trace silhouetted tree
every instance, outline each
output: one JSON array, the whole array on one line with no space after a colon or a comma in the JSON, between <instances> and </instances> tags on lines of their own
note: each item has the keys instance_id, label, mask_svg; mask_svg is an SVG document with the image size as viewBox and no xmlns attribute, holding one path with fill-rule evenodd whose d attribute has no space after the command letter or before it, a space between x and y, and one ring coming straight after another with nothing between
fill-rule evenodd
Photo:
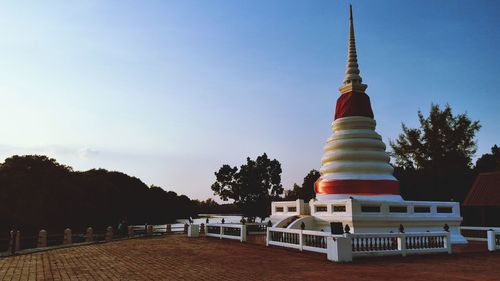
<instances>
[{"instance_id":1,"label":"silhouetted tree","mask_svg":"<svg viewBox=\"0 0 500 281\"><path fill-rule=\"evenodd\" d=\"M300 192L301 186L297 185L299 184L294 183L292 189L286 190L284 192L284 199L287 200L295 200L299 198L299 194Z\"/></svg>"},{"instance_id":2,"label":"silhouetted tree","mask_svg":"<svg viewBox=\"0 0 500 281\"><path fill-rule=\"evenodd\" d=\"M224 204L220 204L210 198L204 201L194 200L193 201L194 203L197 207L197 213L200 214L238 214L242 212L232 203Z\"/></svg>"},{"instance_id":3,"label":"silhouetted tree","mask_svg":"<svg viewBox=\"0 0 500 281\"><path fill-rule=\"evenodd\" d=\"M465 114L453 115L451 107L447 104L442 111L439 106L432 104L430 112L428 117L424 117L420 110L418 114L420 128L409 128L404 124L402 124L403 133L399 135L398 140L390 142L396 162L395 176L400 180L402 195L408 199L425 200L463 200L466 193L474 177L471 161L476 149L475 133L481 128L479 121L473 121Z\"/></svg>"},{"instance_id":4,"label":"silhouetted tree","mask_svg":"<svg viewBox=\"0 0 500 281\"><path fill-rule=\"evenodd\" d=\"M500 171L500 148L496 145L494 145L491 149L491 154L489 153L484 154L476 161L476 165L475 168L478 174L479 173L499 171Z\"/></svg>"},{"instance_id":5,"label":"silhouetted tree","mask_svg":"<svg viewBox=\"0 0 500 281\"><path fill-rule=\"evenodd\" d=\"M320 177L320 173L316 170L312 169L305 177L301 186L294 184L293 189L285 191L285 199L290 200L302 199L306 202L309 202L313 198L315 198L314 185L315 181Z\"/></svg>"},{"instance_id":6,"label":"silhouetted tree","mask_svg":"<svg viewBox=\"0 0 500 281\"><path fill-rule=\"evenodd\" d=\"M281 183L281 164L275 159L271 161L265 153L257 157L255 161L248 157L246 164L240 166L240 169L228 165L224 165L215 173L216 181L211 187L215 195L219 195L222 200L226 201L230 199L234 200L235 205L241 210L244 216L249 217L267 217L270 213L270 202L284 192Z\"/></svg>"},{"instance_id":7,"label":"silhouetted tree","mask_svg":"<svg viewBox=\"0 0 500 281\"><path fill-rule=\"evenodd\" d=\"M195 206L188 197L179 196L174 192L168 192L159 187L154 186L150 188L137 178L118 172L109 171L102 169L95 169L83 172L75 172L71 167L59 164L55 159L37 155L26 156L13 156L0 163L0 231L6 231L13 224L18 225L23 231L34 232L42 228L59 231L67 227L82 231L89 226L96 228L116 225L120 220L127 218L129 223L141 224L145 222L152 223L161 223L172 222L177 218L185 218L195 215Z\"/></svg>"}]
</instances>

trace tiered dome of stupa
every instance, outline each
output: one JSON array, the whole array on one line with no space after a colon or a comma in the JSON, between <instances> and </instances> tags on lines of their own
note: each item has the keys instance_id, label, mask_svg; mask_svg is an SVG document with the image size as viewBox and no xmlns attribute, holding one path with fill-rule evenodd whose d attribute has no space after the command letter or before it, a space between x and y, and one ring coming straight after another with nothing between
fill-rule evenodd
<instances>
[{"instance_id":1,"label":"tiered dome of stupa","mask_svg":"<svg viewBox=\"0 0 500 281\"><path fill-rule=\"evenodd\" d=\"M337 101L334 121L332 125L333 134L327 141L320 171L321 176L315 184L315 190L318 200L340 199L352 197L361 197L365 199L371 199L402 200L399 191L399 183L393 175L393 167L389 164L390 158L380 135L375 131L376 125L369 98L365 92L367 85L362 83L357 59L352 12L352 7L350 11L348 57L345 79L340 89L341 95Z\"/></svg>"}]
</instances>

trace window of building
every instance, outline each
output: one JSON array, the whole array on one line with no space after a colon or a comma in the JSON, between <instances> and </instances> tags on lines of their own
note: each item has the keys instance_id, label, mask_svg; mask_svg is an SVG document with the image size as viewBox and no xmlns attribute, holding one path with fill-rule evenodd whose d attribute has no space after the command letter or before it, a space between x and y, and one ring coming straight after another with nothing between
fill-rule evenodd
<instances>
[{"instance_id":1,"label":"window of building","mask_svg":"<svg viewBox=\"0 0 500 281\"><path fill-rule=\"evenodd\" d=\"M430 212L430 207L422 206L415 206L414 208L414 212L417 213L430 213L431 211Z\"/></svg>"},{"instance_id":2,"label":"window of building","mask_svg":"<svg viewBox=\"0 0 500 281\"><path fill-rule=\"evenodd\" d=\"M376 213L380 212L380 206L366 205L365 206L361 206L361 211L363 212L372 213Z\"/></svg>"},{"instance_id":3,"label":"window of building","mask_svg":"<svg viewBox=\"0 0 500 281\"><path fill-rule=\"evenodd\" d=\"M437 207L437 212L440 213L452 213L452 207Z\"/></svg>"},{"instance_id":4,"label":"window of building","mask_svg":"<svg viewBox=\"0 0 500 281\"><path fill-rule=\"evenodd\" d=\"M394 213L407 213L407 207L405 206L390 206L389 208L389 212Z\"/></svg>"},{"instance_id":5,"label":"window of building","mask_svg":"<svg viewBox=\"0 0 500 281\"><path fill-rule=\"evenodd\" d=\"M276 207L276 212L283 212L284 208L282 207Z\"/></svg>"},{"instance_id":6,"label":"window of building","mask_svg":"<svg viewBox=\"0 0 500 281\"><path fill-rule=\"evenodd\" d=\"M296 207L288 207L288 212L296 212Z\"/></svg>"},{"instance_id":7,"label":"window of building","mask_svg":"<svg viewBox=\"0 0 500 281\"><path fill-rule=\"evenodd\" d=\"M316 206L316 212L326 212L327 210L327 206Z\"/></svg>"},{"instance_id":8,"label":"window of building","mask_svg":"<svg viewBox=\"0 0 500 281\"><path fill-rule=\"evenodd\" d=\"M340 205L336 205L338 206L333 206L333 212L346 212L346 206Z\"/></svg>"}]
</instances>

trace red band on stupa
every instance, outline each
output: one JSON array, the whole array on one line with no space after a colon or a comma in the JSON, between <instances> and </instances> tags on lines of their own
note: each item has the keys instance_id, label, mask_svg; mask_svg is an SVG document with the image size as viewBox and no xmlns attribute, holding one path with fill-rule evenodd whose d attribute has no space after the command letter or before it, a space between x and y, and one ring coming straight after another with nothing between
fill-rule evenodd
<instances>
[{"instance_id":1,"label":"red band on stupa","mask_svg":"<svg viewBox=\"0 0 500 281\"><path fill-rule=\"evenodd\" d=\"M337 100L335 115L335 119L351 116L361 116L373 118L374 116L371 106L370 99L366 93L352 92L342 94Z\"/></svg>"},{"instance_id":2,"label":"red band on stupa","mask_svg":"<svg viewBox=\"0 0 500 281\"><path fill-rule=\"evenodd\" d=\"M400 195L400 187L398 181L390 180L336 180L326 181L319 179L315 183L315 192L318 194L341 194L364 195Z\"/></svg>"}]
</instances>

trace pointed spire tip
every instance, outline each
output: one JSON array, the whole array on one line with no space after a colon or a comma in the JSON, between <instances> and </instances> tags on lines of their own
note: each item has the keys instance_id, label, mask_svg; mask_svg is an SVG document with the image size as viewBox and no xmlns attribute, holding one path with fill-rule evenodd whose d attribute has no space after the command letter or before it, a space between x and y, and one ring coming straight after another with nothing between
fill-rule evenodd
<instances>
[{"instance_id":1,"label":"pointed spire tip","mask_svg":"<svg viewBox=\"0 0 500 281\"><path fill-rule=\"evenodd\" d=\"M352 11L352 6L350 3L349 12L349 26L348 49L348 53L345 77L343 84L340 89L341 93L349 92L354 90L363 92L366 89L367 85L362 83L362 79L360 75L360 72L357 57L355 38L353 18Z\"/></svg>"}]
</instances>

